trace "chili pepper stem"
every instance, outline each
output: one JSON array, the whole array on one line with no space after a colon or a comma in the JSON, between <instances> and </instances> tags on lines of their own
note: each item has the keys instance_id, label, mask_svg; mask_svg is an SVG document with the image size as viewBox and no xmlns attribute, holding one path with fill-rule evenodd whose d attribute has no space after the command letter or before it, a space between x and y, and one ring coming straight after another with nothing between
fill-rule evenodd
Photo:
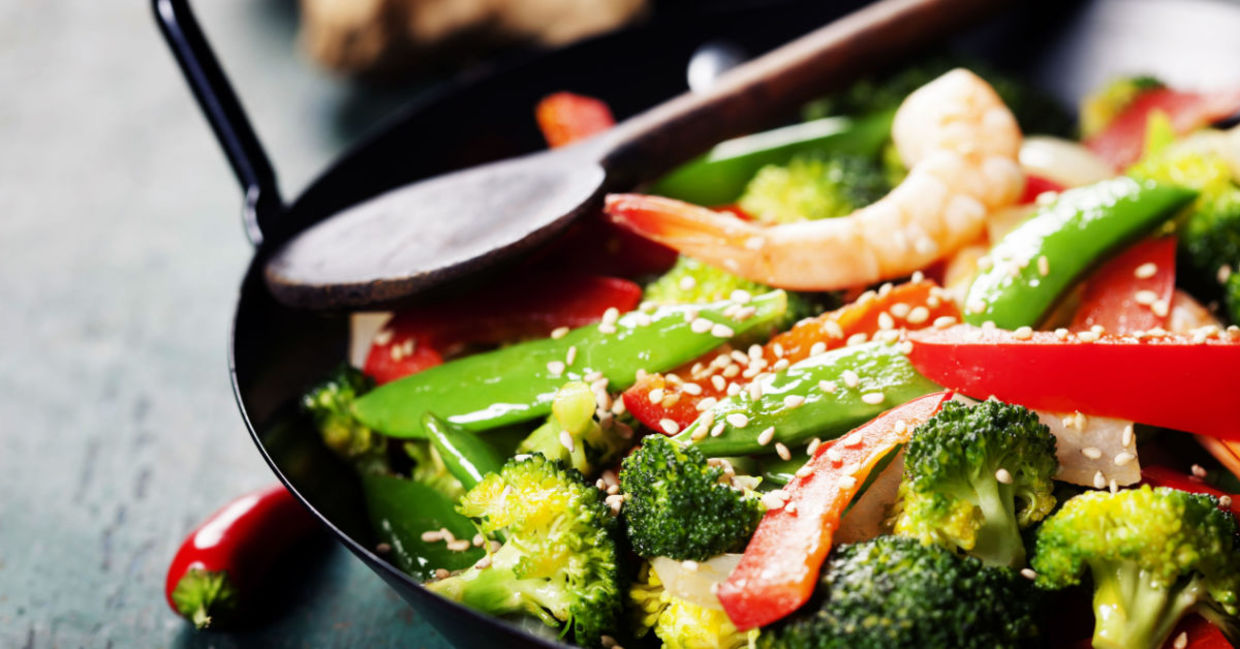
<instances>
[{"instance_id":1,"label":"chili pepper stem","mask_svg":"<svg viewBox=\"0 0 1240 649\"><path fill-rule=\"evenodd\" d=\"M178 582L171 595L174 604L177 611L192 622L198 630L209 627L214 616L228 616L235 612L238 596L237 590L225 571L208 571L196 568L188 571Z\"/></svg>"}]
</instances>

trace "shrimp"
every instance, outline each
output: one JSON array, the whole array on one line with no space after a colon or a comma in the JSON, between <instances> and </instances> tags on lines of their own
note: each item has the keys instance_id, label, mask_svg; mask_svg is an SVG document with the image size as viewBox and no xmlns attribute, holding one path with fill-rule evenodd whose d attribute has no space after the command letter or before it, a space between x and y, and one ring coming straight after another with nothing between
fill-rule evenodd
<instances>
[{"instance_id":1,"label":"shrimp","mask_svg":"<svg viewBox=\"0 0 1240 649\"><path fill-rule=\"evenodd\" d=\"M893 119L892 136L898 153L910 171L905 180L880 200L845 217L767 226L741 220L731 215L661 197L628 194L608 195L604 209L615 223L684 254L753 281L793 290L833 290L858 286L907 275L977 240L984 230L988 213L1014 203L1023 192L1024 178L1018 160L1022 137L1014 117L988 83L965 69L955 69L918 89L903 102Z\"/></svg>"}]
</instances>

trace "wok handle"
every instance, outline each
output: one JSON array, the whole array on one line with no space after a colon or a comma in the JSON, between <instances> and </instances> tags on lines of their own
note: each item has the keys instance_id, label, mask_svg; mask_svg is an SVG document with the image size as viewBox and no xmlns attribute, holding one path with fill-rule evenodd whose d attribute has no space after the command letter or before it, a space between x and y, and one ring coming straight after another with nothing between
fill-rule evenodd
<instances>
[{"instance_id":1,"label":"wok handle","mask_svg":"<svg viewBox=\"0 0 1240 649\"><path fill-rule=\"evenodd\" d=\"M205 37L186 0L152 0L157 22L185 77L225 154L244 192L243 220L247 235L256 246L261 242L267 225L284 211L275 173L270 161L232 87Z\"/></svg>"}]
</instances>

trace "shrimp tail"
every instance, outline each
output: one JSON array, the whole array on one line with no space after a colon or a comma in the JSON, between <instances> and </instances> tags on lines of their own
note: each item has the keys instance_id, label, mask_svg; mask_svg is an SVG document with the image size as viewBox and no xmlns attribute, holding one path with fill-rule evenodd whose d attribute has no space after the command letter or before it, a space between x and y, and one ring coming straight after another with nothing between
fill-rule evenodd
<instances>
[{"instance_id":1,"label":"shrimp tail","mask_svg":"<svg viewBox=\"0 0 1240 649\"><path fill-rule=\"evenodd\" d=\"M744 249L747 241L761 233L760 229L731 215L670 198L638 194L609 194L605 200L604 210L612 222L639 235L678 250L682 253L715 265L725 265L722 259L716 259L720 251Z\"/></svg>"}]
</instances>

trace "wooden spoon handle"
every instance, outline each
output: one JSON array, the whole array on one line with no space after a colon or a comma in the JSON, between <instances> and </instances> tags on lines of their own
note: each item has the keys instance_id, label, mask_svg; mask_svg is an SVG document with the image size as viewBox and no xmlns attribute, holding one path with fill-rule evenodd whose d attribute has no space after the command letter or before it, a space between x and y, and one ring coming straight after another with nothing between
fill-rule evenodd
<instances>
[{"instance_id":1,"label":"wooden spoon handle","mask_svg":"<svg viewBox=\"0 0 1240 649\"><path fill-rule=\"evenodd\" d=\"M759 130L805 102L837 88L881 64L923 46L1010 3L1006 0L882 0L848 15L726 73L707 92L684 94L625 121L613 130L601 162L608 172L608 188L626 187L655 178L721 140Z\"/></svg>"}]
</instances>

